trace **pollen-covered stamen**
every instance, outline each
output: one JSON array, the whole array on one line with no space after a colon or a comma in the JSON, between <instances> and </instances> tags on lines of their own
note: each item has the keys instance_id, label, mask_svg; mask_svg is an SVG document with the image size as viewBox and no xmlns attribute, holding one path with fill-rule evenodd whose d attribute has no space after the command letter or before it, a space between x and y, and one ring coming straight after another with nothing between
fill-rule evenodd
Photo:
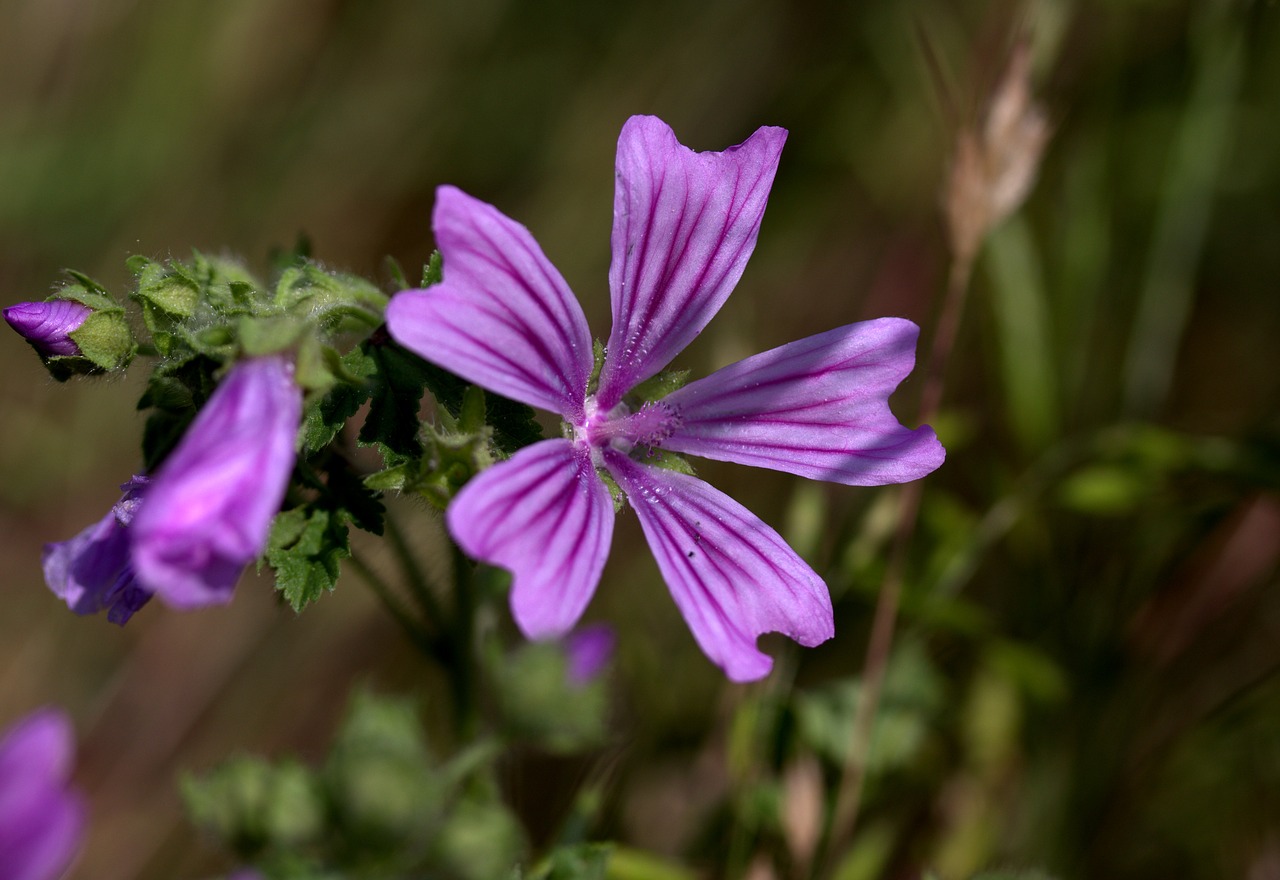
<instances>
[{"instance_id":1,"label":"pollen-covered stamen","mask_svg":"<svg viewBox=\"0 0 1280 880\"><path fill-rule=\"evenodd\" d=\"M594 401L589 399L586 407L588 415L583 426L576 431L577 438L594 447L611 446L627 453L636 446L659 447L683 423L678 409L660 401L646 403L638 411L630 412L625 405L620 404L605 415L594 409Z\"/></svg>"}]
</instances>

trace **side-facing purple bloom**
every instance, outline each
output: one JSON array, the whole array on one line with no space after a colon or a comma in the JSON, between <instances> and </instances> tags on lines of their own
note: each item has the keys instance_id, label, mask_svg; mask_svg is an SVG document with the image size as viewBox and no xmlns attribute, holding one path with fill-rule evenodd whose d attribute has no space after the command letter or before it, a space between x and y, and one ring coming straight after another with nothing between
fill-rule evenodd
<instances>
[{"instance_id":1,"label":"side-facing purple bloom","mask_svg":"<svg viewBox=\"0 0 1280 880\"><path fill-rule=\"evenodd\" d=\"M79 347L69 335L81 326L92 311L89 307L72 301L54 300L55 301L19 303L3 310L4 318L14 330L20 334L44 356L73 356L81 354Z\"/></svg>"},{"instance_id":2,"label":"side-facing purple bloom","mask_svg":"<svg viewBox=\"0 0 1280 880\"><path fill-rule=\"evenodd\" d=\"M538 442L476 477L459 493L446 515L451 534L471 556L513 571L512 606L516 622L531 638L558 636L573 627L594 592L606 559L615 520L610 491L597 472L607 472L633 507L671 593L703 651L735 681L766 676L773 662L755 646L758 635L777 630L809 647L833 635L833 614L825 583L773 530L744 507L697 478L653 465L645 457L656 448L770 468L851 485L878 485L920 478L940 465L945 454L931 428L903 428L888 407L887 398L912 368L918 328L908 321L888 318L843 327L747 358L654 402L637 406L627 395L641 382L657 374L700 333L734 288L754 247L786 131L763 127L744 143L721 153L696 153L679 144L669 127L654 117L632 117L622 129L618 147L610 280L613 326L596 389L588 388L594 360L585 316L566 283L523 226L453 187L440 188L432 220L446 273L441 285L394 296L386 314L391 335L407 348L479 385L562 416L572 437Z\"/></svg>"},{"instance_id":3,"label":"side-facing purple bloom","mask_svg":"<svg viewBox=\"0 0 1280 880\"><path fill-rule=\"evenodd\" d=\"M86 813L82 797L68 786L74 752L74 738L69 720L58 710L47 708L26 716L0 735L0 880L52 880L62 875L79 849Z\"/></svg>"},{"instance_id":4,"label":"side-facing purple bloom","mask_svg":"<svg viewBox=\"0 0 1280 880\"><path fill-rule=\"evenodd\" d=\"M147 481L144 477L135 477L121 487L124 495L105 517L67 541L46 544L42 556L44 576L49 588L78 614L91 614L106 610L110 621L122 625L151 598L151 593L137 583L130 555L129 527L140 504Z\"/></svg>"},{"instance_id":5,"label":"side-facing purple bloom","mask_svg":"<svg viewBox=\"0 0 1280 880\"><path fill-rule=\"evenodd\" d=\"M151 479L146 496L129 529L131 558L138 582L173 607L190 608L229 602L243 568L264 551L273 517L278 513L295 459L295 441L301 420L302 394L294 382L292 361L282 355L249 359L236 364L223 379L177 445Z\"/></svg>"}]
</instances>

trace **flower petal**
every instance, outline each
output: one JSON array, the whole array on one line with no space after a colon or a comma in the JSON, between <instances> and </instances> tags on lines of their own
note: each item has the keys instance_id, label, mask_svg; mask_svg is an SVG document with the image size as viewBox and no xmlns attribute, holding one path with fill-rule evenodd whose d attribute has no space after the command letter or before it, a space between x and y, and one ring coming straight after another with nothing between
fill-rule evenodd
<instances>
[{"instance_id":1,"label":"flower petal","mask_svg":"<svg viewBox=\"0 0 1280 880\"><path fill-rule=\"evenodd\" d=\"M444 263L444 281L428 289L404 291L393 297L386 312L389 333L404 347L476 384L533 406L580 419L594 356L584 313L558 271L547 259L527 229L489 205L449 186L439 188L432 222Z\"/></svg>"},{"instance_id":2,"label":"flower petal","mask_svg":"<svg viewBox=\"0 0 1280 880\"><path fill-rule=\"evenodd\" d=\"M31 714L10 728L0 740L0 877L13 880L42 880L60 876L76 854L83 834L85 808L82 796L67 785L74 749L74 739L68 719L59 710L45 709Z\"/></svg>"},{"instance_id":3,"label":"flower petal","mask_svg":"<svg viewBox=\"0 0 1280 880\"><path fill-rule=\"evenodd\" d=\"M448 528L461 547L473 558L509 569L513 574L511 602L514 618L523 632L531 638L555 637L569 631L583 613L598 583L608 552L615 520L610 492L595 473L588 451L565 439L552 439L533 444L470 480L448 508Z\"/></svg>"},{"instance_id":4,"label":"flower petal","mask_svg":"<svg viewBox=\"0 0 1280 880\"><path fill-rule=\"evenodd\" d=\"M10 326L45 356L73 356L82 354L79 347L69 335L82 325L88 316L92 314L92 309L80 303L66 300L20 303L3 310L3 316Z\"/></svg>"},{"instance_id":5,"label":"flower petal","mask_svg":"<svg viewBox=\"0 0 1280 880\"><path fill-rule=\"evenodd\" d=\"M653 117L636 116L627 121L619 138L610 276L613 323L598 393L601 408L613 408L634 385L658 372L697 336L721 306L738 281L753 250L786 134L783 128L761 127L743 144L718 153L697 153L681 145L665 122Z\"/></svg>"},{"instance_id":6,"label":"flower petal","mask_svg":"<svg viewBox=\"0 0 1280 880\"><path fill-rule=\"evenodd\" d=\"M293 367L284 357L274 356L241 361L228 373L153 478L129 528L134 569L140 584L174 607L189 608L228 602L243 568L264 551L273 518L279 510L295 458L295 439L300 425L302 396L292 379Z\"/></svg>"},{"instance_id":7,"label":"flower petal","mask_svg":"<svg viewBox=\"0 0 1280 880\"><path fill-rule=\"evenodd\" d=\"M151 594L136 582L130 551L130 538L127 528L140 505L148 482L145 477L135 476L122 486L123 496L102 519L66 541L45 544L42 555L42 567L47 586L77 614L90 614L106 609L111 622L122 626L150 599Z\"/></svg>"},{"instance_id":8,"label":"flower petal","mask_svg":"<svg viewBox=\"0 0 1280 880\"><path fill-rule=\"evenodd\" d=\"M773 659L756 649L756 637L766 632L780 632L808 647L832 637L834 629L832 605L824 582L771 528L737 502L697 478L637 463L616 450L606 449L605 464L629 499L670 591L701 649L735 681L748 681L768 675Z\"/></svg>"},{"instance_id":9,"label":"flower petal","mask_svg":"<svg viewBox=\"0 0 1280 880\"><path fill-rule=\"evenodd\" d=\"M730 365L663 398L661 402L677 413L679 427L662 444L663 448L699 456L785 471L807 477L855 485L879 485L915 480L940 466L946 454L932 429L926 426L911 430L901 425L888 407L888 398L912 369L918 328L908 320L886 318L849 325L794 342Z\"/></svg>"}]
</instances>

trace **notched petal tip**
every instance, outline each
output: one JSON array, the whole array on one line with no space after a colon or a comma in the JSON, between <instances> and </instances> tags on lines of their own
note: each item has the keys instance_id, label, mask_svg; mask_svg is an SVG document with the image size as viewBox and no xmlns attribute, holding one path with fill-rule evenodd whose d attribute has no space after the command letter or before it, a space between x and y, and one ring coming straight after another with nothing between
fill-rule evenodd
<instances>
[{"instance_id":1,"label":"notched petal tip","mask_svg":"<svg viewBox=\"0 0 1280 880\"><path fill-rule=\"evenodd\" d=\"M654 117L632 117L624 127L618 143L610 281L613 324L597 397L603 407L612 407L635 385L658 372L695 338L723 304L738 281L753 250L786 135L781 128L761 128L741 144L720 152L696 152L680 144L668 125Z\"/></svg>"},{"instance_id":2,"label":"notched petal tip","mask_svg":"<svg viewBox=\"0 0 1280 880\"><path fill-rule=\"evenodd\" d=\"M614 450L605 450L605 464L628 498L672 595L702 651L734 681L751 681L769 674L773 661L756 646L760 635L779 632L805 646L815 646L834 634L833 610L825 583L771 528L737 502L697 478L640 464Z\"/></svg>"}]
</instances>

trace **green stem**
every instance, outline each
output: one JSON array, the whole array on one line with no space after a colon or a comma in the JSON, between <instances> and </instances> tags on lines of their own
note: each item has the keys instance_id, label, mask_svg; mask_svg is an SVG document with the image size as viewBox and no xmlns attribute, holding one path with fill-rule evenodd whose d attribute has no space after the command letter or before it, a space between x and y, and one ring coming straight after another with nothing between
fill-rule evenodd
<instances>
[{"instance_id":1,"label":"green stem","mask_svg":"<svg viewBox=\"0 0 1280 880\"><path fill-rule=\"evenodd\" d=\"M363 559L353 553L348 560L350 564L371 589L414 646L429 656L444 661L439 644L423 629L395 596L391 588Z\"/></svg>"},{"instance_id":2,"label":"green stem","mask_svg":"<svg viewBox=\"0 0 1280 880\"><path fill-rule=\"evenodd\" d=\"M450 541L454 594L454 610L449 670L454 707L455 727L461 741L469 741L474 738L480 726L474 690L476 682L475 608L473 564L456 543Z\"/></svg>"},{"instance_id":3,"label":"green stem","mask_svg":"<svg viewBox=\"0 0 1280 880\"><path fill-rule=\"evenodd\" d=\"M401 528L389 510L385 517L385 530L409 588L425 617L436 625L442 624L446 619L444 611L434 591L430 582L409 545Z\"/></svg>"}]
</instances>

